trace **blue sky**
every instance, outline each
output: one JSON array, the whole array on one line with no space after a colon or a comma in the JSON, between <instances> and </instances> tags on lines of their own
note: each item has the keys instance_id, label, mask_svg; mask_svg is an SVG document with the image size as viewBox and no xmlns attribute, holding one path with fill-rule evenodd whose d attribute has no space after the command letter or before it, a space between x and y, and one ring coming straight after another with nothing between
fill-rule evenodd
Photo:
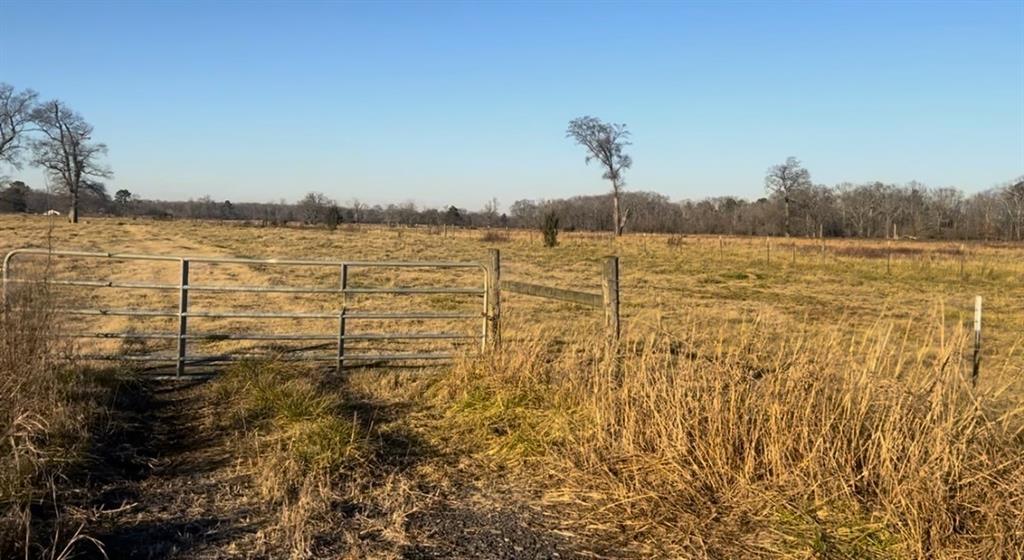
<instances>
[{"instance_id":1,"label":"blue sky","mask_svg":"<svg viewBox=\"0 0 1024 560\"><path fill-rule=\"evenodd\" d=\"M675 199L719 195L762 196L765 169L793 154L804 161L816 182L914 180L978 191L1024 173L1024 2L918 2L510 3L20 2L0 0L0 80L66 101L95 125L97 139L108 144L113 189L126 188L147 198L215 197L234 201L296 199L315 189L341 201L451 203L476 209L493 196L505 207L519 198L548 198L606 191L598 169L563 134L570 118L589 114L630 126L634 167L627 175L628 188L659 191ZM43 184L38 170L17 173L35 187Z\"/></svg>"}]
</instances>

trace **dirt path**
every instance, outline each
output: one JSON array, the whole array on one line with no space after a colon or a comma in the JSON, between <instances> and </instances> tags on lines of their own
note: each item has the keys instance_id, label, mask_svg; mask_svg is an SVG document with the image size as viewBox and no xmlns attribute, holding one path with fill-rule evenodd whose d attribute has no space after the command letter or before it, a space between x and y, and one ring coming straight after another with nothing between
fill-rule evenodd
<instances>
[{"instance_id":1,"label":"dirt path","mask_svg":"<svg viewBox=\"0 0 1024 560\"><path fill-rule=\"evenodd\" d=\"M108 420L98 429L94 460L70 500L68 511L75 524L85 523L88 534L101 542L109 558L173 559L196 558L287 558L287 545L273 542L273 512L259 500L244 466L238 465L237 448L230 433L219 432L211 418L216 409L203 382L144 381L120 389ZM436 429L430 417L411 403L367 395L346 394L351 410L372 436L376 452L364 491L332 530L315 536L320 550L330 557L357 558L370 557L418 560L450 558L525 559L556 559L614 557L562 530L556 512L546 510L531 491L473 466L472 462L427 443L427 436ZM100 552L82 545L76 558L103 558Z\"/></svg>"},{"instance_id":2,"label":"dirt path","mask_svg":"<svg viewBox=\"0 0 1024 560\"><path fill-rule=\"evenodd\" d=\"M444 425L434 411L416 405L415 400L396 398L387 391L354 391L341 387L348 405L375 442L377 474L389 481L384 496L380 489L371 491L370 501L382 502L391 515L401 515L402 544L395 548L398 557L413 560L461 558L514 559L558 559L616 557L598 543L588 542L564 529L558 512L542 504L538 490L483 467L451 446L435 443Z\"/></svg>"},{"instance_id":3,"label":"dirt path","mask_svg":"<svg viewBox=\"0 0 1024 560\"><path fill-rule=\"evenodd\" d=\"M95 462L90 468L80 509L90 535L102 542L109 558L218 558L230 556L238 549L259 550L259 531L266 521L247 486L245 474L236 467L227 438L210 428L208 404L202 396L202 388L195 382L145 382L122 389L116 398L105 433L98 434Z\"/></svg>"}]
</instances>

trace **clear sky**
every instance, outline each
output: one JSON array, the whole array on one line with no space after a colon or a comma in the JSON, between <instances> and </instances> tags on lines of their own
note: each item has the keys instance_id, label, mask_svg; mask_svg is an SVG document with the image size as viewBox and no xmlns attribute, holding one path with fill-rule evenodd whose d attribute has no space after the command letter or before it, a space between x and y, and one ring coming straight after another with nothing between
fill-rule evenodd
<instances>
[{"instance_id":1,"label":"clear sky","mask_svg":"<svg viewBox=\"0 0 1024 560\"><path fill-rule=\"evenodd\" d=\"M815 182L920 180L930 185L982 190L1024 173L1024 0L959 2L428 3L252 2L27 2L0 0L0 80L64 100L95 125L96 138L109 146L112 191L124 187L146 198L296 199L315 189L341 201L451 203L476 209L493 196L505 207L519 198L548 198L606 191L600 172L563 133L570 118L588 114L630 126L634 167L627 175L628 188L659 191L674 199L721 195L762 196L765 169L793 154L805 162ZM38 170L17 173L34 186L43 186Z\"/></svg>"}]
</instances>

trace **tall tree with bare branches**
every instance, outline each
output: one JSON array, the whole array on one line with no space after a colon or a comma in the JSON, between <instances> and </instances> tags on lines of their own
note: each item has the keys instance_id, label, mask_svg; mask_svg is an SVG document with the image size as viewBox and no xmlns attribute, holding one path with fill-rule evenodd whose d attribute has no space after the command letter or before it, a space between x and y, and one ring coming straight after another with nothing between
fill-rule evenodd
<instances>
[{"instance_id":1,"label":"tall tree with bare branches","mask_svg":"<svg viewBox=\"0 0 1024 560\"><path fill-rule=\"evenodd\" d=\"M21 163L21 152L25 145L25 133L31 128L32 120L32 114L38 95L35 91L28 89L18 92L12 85L5 83L0 83L0 163L5 163L15 168L19 168Z\"/></svg>"},{"instance_id":2,"label":"tall tree with bare branches","mask_svg":"<svg viewBox=\"0 0 1024 560\"><path fill-rule=\"evenodd\" d=\"M616 237L621 235L629 215L628 208L624 213L621 208L621 192L625 184L622 173L632 165L632 158L624 152L624 147L630 145L628 139L630 135L625 124L606 123L594 117L586 116L571 120L568 126L566 136L573 139L587 150L586 163L596 159L604 168L603 178L610 180L612 184L613 212L613 227Z\"/></svg>"},{"instance_id":3,"label":"tall tree with bare branches","mask_svg":"<svg viewBox=\"0 0 1024 560\"><path fill-rule=\"evenodd\" d=\"M784 222L783 226L784 234L789 238L791 231L790 223L791 213L791 206L800 193L810 188L812 184L809 171L801 166L800 161L793 157L789 157L783 164L777 165L768 169L765 179L765 187L768 192L781 197L784 207Z\"/></svg>"},{"instance_id":4,"label":"tall tree with bare branches","mask_svg":"<svg viewBox=\"0 0 1024 560\"><path fill-rule=\"evenodd\" d=\"M112 172L98 161L107 151L105 144L92 142L93 127L77 113L58 100L52 100L38 106L32 113L32 119L41 136L32 142L33 164L42 167L50 176L59 190L68 193L71 202L68 216L71 223L77 223L80 196L86 192L103 193L105 187L96 180L112 177Z\"/></svg>"}]
</instances>

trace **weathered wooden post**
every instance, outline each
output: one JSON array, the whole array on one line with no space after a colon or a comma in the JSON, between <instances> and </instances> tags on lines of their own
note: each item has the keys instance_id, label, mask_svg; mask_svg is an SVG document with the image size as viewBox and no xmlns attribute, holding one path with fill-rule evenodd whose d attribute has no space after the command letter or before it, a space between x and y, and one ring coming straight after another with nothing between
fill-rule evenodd
<instances>
[{"instance_id":1,"label":"weathered wooden post","mask_svg":"<svg viewBox=\"0 0 1024 560\"><path fill-rule=\"evenodd\" d=\"M722 236L720 234L719 239L720 259L724 261L724 240Z\"/></svg>"},{"instance_id":2,"label":"weathered wooden post","mask_svg":"<svg viewBox=\"0 0 1024 560\"><path fill-rule=\"evenodd\" d=\"M792 241L791 245L792 253L792 265L796 265L797 256L796 243Z\"/></svg>"},{"instance_id":3,"label":"weathered wooden post","mask_svg":"<svg viewBox=\"0 0 1024 560\"><path fill-rule=\"evenodd\" d=\"M765 244L766 250L766 264L770 266L771 248L770 237L766 236L766 240Z\"/></svg>"},{"instance_id":4,"label":"weathered wooden post","mask_svg":"<svg viewBox=\"0 0 1024 560\"><path fill-rule=\"evenodd\" d=\"M976 385L980 373L981 349L981 334L982 312L982 296L978 295L975 298L974 331L974 345L972 375L972 384Z\"/></svg>"},{"instance_id":5,"label":"weathered wooden post","mask_svg":"<svg viewBox=\"0 0 1024 560\"><path fill-rule=\"evenodd\" d=\"M959 276L962 281L964 277L965 259L965 245L961 243L959 253L960 260L959 265Z\"/></svg>"},{"instance_id":6,"label":"weathered wooden post","mask_svg":"<svg viewBox=\"0 0 1024 560\"><path fill-rule=\"evenodd\" d=\"M892 244L892 240L887 243L887 268L886 266L887 275L891 273L892 249L893 249Z\"/></svg>"},{"instance_id":7,"label":"weathered wooden post","mask_svg":"<svg viewBox=\"0 0 1024 560\"><path fill-rule=\"evenodd\" d=\"M496 249L489 249L489 265L487 269L486 303L487 311L487 320L486 340L492 350L500 349L501 341L500 318L500 301L501 297L500 282L500 251Z\"/></svg>"},{"instance_id":8,"label":"weathered wooden post","mask_svg":"<svg viewBox=\"0 0 1024 560\"><path fill-rule=\"evenodd\" d=\"M189 263L188 259L181 259L180 267L178 329L177 348L176 375L180 376L184 374L185 370L187 339L188 288L189 280Z\"/></svg>"},{"instance_id":9,"label":"weathered wooden post","mask_svg":"<svg viewBox=\"0 0 1024 560\"><path fill-rule=\"evenodd\" d=\"M604 259L602 278L602 294L606 328L611 342L616 342L620 335L620 319L619 308L620 304L619 291L619 258L615 256L609 256Z\"/></svg>"}]
</instances>

